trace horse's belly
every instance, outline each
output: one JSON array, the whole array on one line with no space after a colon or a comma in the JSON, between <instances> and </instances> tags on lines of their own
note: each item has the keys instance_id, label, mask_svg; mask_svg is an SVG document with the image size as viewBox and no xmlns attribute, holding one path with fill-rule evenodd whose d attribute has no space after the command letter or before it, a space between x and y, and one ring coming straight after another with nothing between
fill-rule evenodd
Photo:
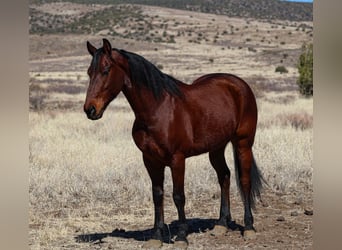
<instances>
[{"instance_id":1,"label":"horse's belly","mask_svg":"<svg viewBox=\"0 0 342 250\"><path fill-rule=\"evenodd\" d=\"M228 123L224 123L224 126L219 126L217 125L213 127L209 126L203 126L199 129L193 131L193 137L191 143L188 147L189 149L187 155L188 156L196 155L208 152L217 150L223 147L234 137L236 124L233 122Z\"/></svg>"}]
</instances>

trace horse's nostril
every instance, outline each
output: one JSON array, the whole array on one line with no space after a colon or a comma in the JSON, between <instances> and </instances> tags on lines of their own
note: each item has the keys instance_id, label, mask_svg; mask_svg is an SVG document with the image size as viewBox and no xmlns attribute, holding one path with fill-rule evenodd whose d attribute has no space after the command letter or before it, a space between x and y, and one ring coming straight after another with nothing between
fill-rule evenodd
<instances>
[{"instance_id":1,"label":"horse's nostril","mask_svg":"<svg viewBox=\"0 0 342 250\"><path fill-rule=\"evenodd\" d=\"M89 115L90 113L90 116L94 116L96 114L96 110L94 106L91 106L90 109L89 113L90 111Z\"/></svg>"},{"instance_id":2,"label":"horse's nostril","mask_svg":"<svg viewBox=\"0 0 342 250\"><path fill-rule=\"evenodd\" d=\"M96 112L96 110L94 106L90 106L89 108L85 110L86 113L88 117L92 117L95 116Z\"/></svg>"}]
</instances>

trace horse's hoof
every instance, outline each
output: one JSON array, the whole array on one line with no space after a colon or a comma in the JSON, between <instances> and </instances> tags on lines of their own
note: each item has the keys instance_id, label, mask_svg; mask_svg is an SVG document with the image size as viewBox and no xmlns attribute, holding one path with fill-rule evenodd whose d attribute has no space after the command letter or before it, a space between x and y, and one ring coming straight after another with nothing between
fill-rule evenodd
<instances>
[{"instance_id":1,"label":"horse's hoof","mask_svg":"<svg viewBox=\"0 0 342 250\"><path fill-rule=\"evenodd\" d=\"M179 241L175 241L174 244L173 249L178 250L178 249L180 250L184 250L188 248L188 242L186 241L181 240Z\"/></svg>"},{"instance_id":2,"label":"horse's hoof","mask_svg":"<svg viewBox=\"0 0 342 250\"><path fill-rule=\"evenodd\" d=\"M253 240L257 238L256 233L254 230L248 230L244 231L244 239L247 240Z\"/></svg>"},{"instance_id":3,"label":"horse's hoof","mask_svg":"<svg viewBox=\"0 0 342 250\"><path fill-rule=\"evenodd\" d=\"M142 247L146 249L158 249L162 247L162 241L155 239L151 239L147 241L143 244L143 246Z\"/></svg>"},{"instance_id":4,"label":"horse's hoof","mask_svg":"<svg viewBox=\"0 0 342 250\"><path fill-rule=\"evenodd\" d=\"M225 235L228 231L228 230L225 226L219 225L215 225L212 231L211 230L211 235L216 236L221 236Z\"/></svg>"}]
</instances>

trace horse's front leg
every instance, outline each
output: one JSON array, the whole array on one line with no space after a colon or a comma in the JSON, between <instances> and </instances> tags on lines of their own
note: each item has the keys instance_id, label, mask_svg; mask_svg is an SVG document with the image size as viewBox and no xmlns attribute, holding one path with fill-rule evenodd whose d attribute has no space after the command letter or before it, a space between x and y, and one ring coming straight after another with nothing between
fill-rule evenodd
<instances>
[{"instance_id":1,"label":"horse's front leg","mask_svg":"<svg viewBox=\"0 0 342 250\"><path fill-rule=\"evenodd\" d=\"M187 248L188 242L186 238L188 230L188 226L186 220L184 209L185 203L184 185L185 163L185 159L182 154L178 154L173 156L171 167L172 176L173 184L173 199L178 211L179 221L179 226L176 239L175 240L175 244L179 248Z\"/></svg>"},{"instance_id":2,"label":"horse's front leg","mask_svg":"<svg viewBox=\"0 0 342 250\"><path fill-rule=\"evenodd\" d=\"M164 219L163 202L163 192L164 172L165 166L158 162L150 159L143 155L144 162L152 182L152 189L153 199L155 211L154 228L154 232L151 239L146 242L143 246L145 248L158 248L162 246L163 238Z\"/></svg>"}]
</instances>

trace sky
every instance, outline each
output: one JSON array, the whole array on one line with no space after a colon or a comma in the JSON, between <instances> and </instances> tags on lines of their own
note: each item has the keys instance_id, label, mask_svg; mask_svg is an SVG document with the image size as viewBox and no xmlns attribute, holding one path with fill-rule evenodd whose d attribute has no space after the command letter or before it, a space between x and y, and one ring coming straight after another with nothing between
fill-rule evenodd
<instances>
[{"instance_id":1,"label":"sky","mask_svg":"<svg viewBox=\"0 0 342 250\"><path fill-rule=\"evenodd\" d=\"M294 2L313 2L313 0L287 0L285 1Z\"/></svg>"}]
</instances>

